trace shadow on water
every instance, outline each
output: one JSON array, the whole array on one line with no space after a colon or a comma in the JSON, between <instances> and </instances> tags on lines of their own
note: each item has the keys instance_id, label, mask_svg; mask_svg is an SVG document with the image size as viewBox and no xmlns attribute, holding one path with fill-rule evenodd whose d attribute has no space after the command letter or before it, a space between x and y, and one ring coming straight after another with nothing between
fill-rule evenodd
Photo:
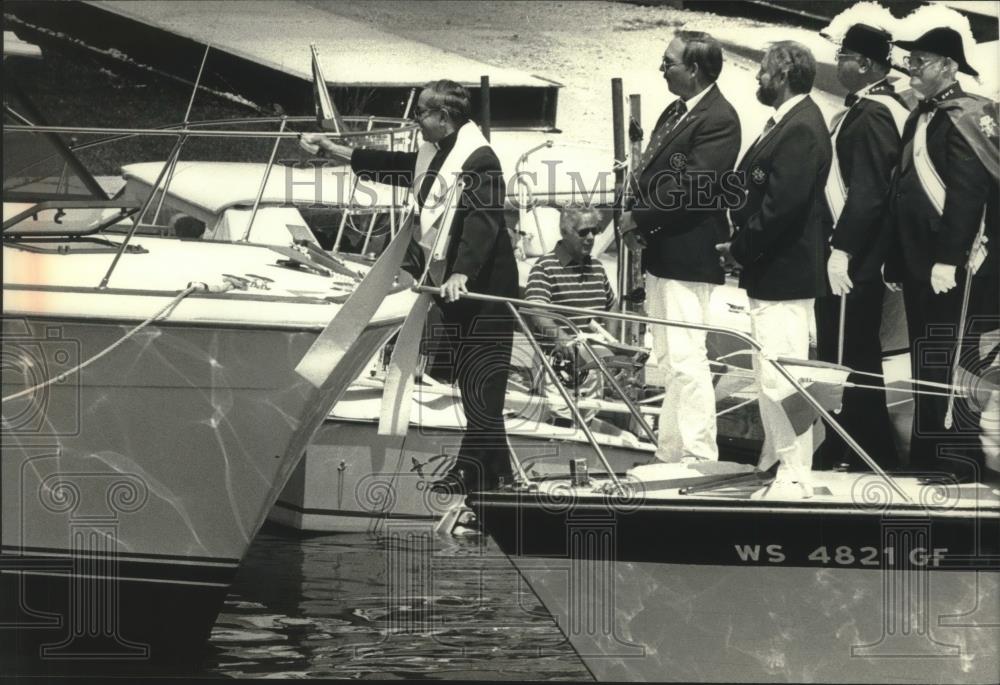
<instances>
[{"instance_id":1,"label":"shadow on water","mask_svg":"<svg viewBox=\"0 0 1000 685\"><path fill-rule=\"evenodd\" d=\"M377 537L367 534L296 536L280 528L266 528L256 538L212 632L210 654L201 675L357 678L395 678L579 680L591 677L551 617L500 550L486 535L451 538L435 536L427 524L388 523Z\"/></svg>"}]
</instances>

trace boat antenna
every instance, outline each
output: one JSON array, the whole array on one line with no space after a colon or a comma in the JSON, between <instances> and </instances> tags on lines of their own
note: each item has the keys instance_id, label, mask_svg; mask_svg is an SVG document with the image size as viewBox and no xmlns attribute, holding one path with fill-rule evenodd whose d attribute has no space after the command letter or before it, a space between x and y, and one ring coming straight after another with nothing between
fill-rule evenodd
<instances>
[{"instance_id":1,"label":"boat antenna","mask_svg":"<svg viewBox=\"0 0 1000 685\"><path fill-rule=\"evenodd\" d=\"M177 162L179 158L180 148L186 142L187 136L182 134L179 143L177 154L170 160L170 164L164 186L157 204L152 223L157 224L167 192L176 168ZM206 44L204 53L184 116L183 121L182 130L187 131L189 127L190 116L197 91L199 87L203 72L211 46L211 44Z\"/></svg>"},{"instance_id":2,"label":"boat antenna","mask_svg":"<svg viewBox=\"0 0 1000 685\"><path fill-rule=\"evenodd\" d=\"M416 95L417 89L415 88L411 88L409 94L407 102L405 106L404 111L402 117L405 120L409 118L410 114Z\"/></svg>"}]
</instances>

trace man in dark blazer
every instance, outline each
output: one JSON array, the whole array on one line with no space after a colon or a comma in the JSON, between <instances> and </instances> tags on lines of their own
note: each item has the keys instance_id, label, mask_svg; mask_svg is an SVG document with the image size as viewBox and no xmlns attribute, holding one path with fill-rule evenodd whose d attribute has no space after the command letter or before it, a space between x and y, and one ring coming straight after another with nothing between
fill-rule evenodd
<instances>
[{"instance_id":1,"label":"man in dark blazer","mask_svg":"<svg viewBox=\"0 0 1000 685\"><path fill-rule=\"evenodd\" d=\"M502 480L510 484L512 476L503 412L513 337L513 319L504 305L461 299L461 293L474 292L507 297L518 296L517 266L504 219L505 185L499 160L471 118L471 100L466 89L454 81L442 80L427 84L421 92L412 116L419 123L424 142L417 153L357 149L331 142L324 134L303 134L304 147L318 146L332 157L349 159L355 173L379 182L414 188L416 204L424 231L425 215L442 212L449 175L460 175L465 183L451 227L446 256L436 299L443 325L433 326L427 348L428 354L444 358L454 367L467 424L454 466L444 478L431 485L434 490L456 494L474 489L494 489ZM425 248L413 242L403 268L419 279L425 270Z\"/></svg>"},{"instance_id":2,"label":"man in dark blazer","mask_svg":"<svg viewBox=\"0 0 1000 685\"><path fill-rule=\"evenodd\" d=\"M846 110L835 117L831 130L835 155L826 186L827 218L824 235L829 237L827 271L830 293L816 299L817 353L819 360L840 363L867 374L882 374L882 350L879 336L885 290L881 272L889 239L888 194L890 179L900 151L900 131L910 111L888 80L891 35L882 29L858 23L847 29L837 54L837 79L849 92L845 100ZM896 468L898 461L884 392L880 376L854 375L848 379L869 388L846 388L838 421L883 468ZM815 469L829 469L843 464L866 471L868 467L835 431L829 430L816 455ZM843 339L840 333L841 310L844 314Z\"/></svg>"},{"instance_id":3,"label":"man in dark blazer","mask_svg":"<svg viewBox=\"0 0 1000 685\"><path fill-rule=\"evenodd\" d=\"M650 316L703 324L709 322L709 304L714 288L725 280L714 246L729 235L721 189L722 176L732 170L740 145L740 125L737 113L715 85L722 67L722 50L717 40L702 32L679 31L668 45L660 67L670 92L680 97L663 111L632 179L635 202L621 224L630 249L642 249L642 264L646 274L646 310ZM652 332L657 363L664 373L664 396L659 423L657 458L673 463L683 459L718 460L715 399L704 331L674 327L653 326Z\"/></svg>"},{"instance_id":4,"label":"man in dark blazer","mask_svg":"<svg viewBox=\"0 0 1000 685\"><path fill-rule=\"evenodd\" d=\"M823 196L832 154L829 132L821 112L808 95L815 79L815 60L806 46L790 41L774 43L764 55L758 75L757 100L776 109L760 136L747 151L736 169L746 177L745 203L730 213L735 232L731 242L717 246L725 258L742 266L740 284L749 295L752 332L767 356L808 359L810 322L814 316L814 299L825 292L823 220L826 212ZM788 420L779 402L795 391L769 364L755 357L761 391L760 408L766 441L759 466L767 469L776 460L780 462L774 483L763 495L775 497L811 497L812 442L810 429L792 438L778 427Z\"/></svg>"},{"instance_id":5,"label":"man in dark blazer","mask_svg":"<svg viewBox=\"0 0 1000 685\"><path fill-rule=\"evenodd\" d=\"M997 329L998 307L998 145L997 102L962 91L955 73L978 74L966 60L962 36L951 28L939 26L914 41L899 41L895 44L911 52L907 59L911 85L922 99L907 121L902 136L903 149L891 200L896 245L886 263L886 277L902 282L909 330L912 374L918 381L955 383L952 366L956 353L961 364L980 376L996 359L997 347L985 334ZM918 470L947 472L962 479L977 479L984 458L983 430L987 421L996 432L999 419L995 402L983 401L982 395L956 399L948 426L948 398L917 393L910 449L910 465ZM1000 464L995 442L985 445L985 456L995 464ZM942 392L940 387L916 387L918 391ZM962 311L965 297L967 308L964 321Z\"/></svg>"}]
</instances>

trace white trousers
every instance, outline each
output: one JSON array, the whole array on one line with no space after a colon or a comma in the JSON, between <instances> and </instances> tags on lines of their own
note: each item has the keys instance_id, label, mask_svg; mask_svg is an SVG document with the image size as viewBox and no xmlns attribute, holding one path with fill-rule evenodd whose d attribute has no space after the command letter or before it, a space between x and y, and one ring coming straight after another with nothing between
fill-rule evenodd
<instances>
[{"instance_id":1,"label":"white trousers","mask_svg":"<svg viewBox=\"0 0 1000 685\"><path fill-rule=\"evenodd\" d=\"M652 329L653 349L659 367L663 370L665 395L660 414L656 456L660 461L675 462L686 456L718 461L716 411L715 397L706 348L706 332L678 327L653 325ZM705 283L661 278L646 274L646 310L651 317L704 324L710 322L709 303L716 285Z\"/></svg>"},{"instance_id":2,"label":"white trousers","mask_svg":"<svg viewBox=\"0 0 1000 685\"><path fill-rule=\"evenodd\" d=\"M812 430L807 430L801 435L789 441L787 431L781 432L774 430L779 421L788 421L779 403L797 391L771 364L760 359L755 354L754 362L760 393L772 402L760 402L760 410L765 436L761 459L763 465L773 464L775 457L780 463L775 481L796 481L809 484L813 452ZM749 299L752 335L762 345L764 354L773 358L782 356L808 360L810 330L814 316L814 299L806 299L779 301Z\"/></svg>"}]
</instances>

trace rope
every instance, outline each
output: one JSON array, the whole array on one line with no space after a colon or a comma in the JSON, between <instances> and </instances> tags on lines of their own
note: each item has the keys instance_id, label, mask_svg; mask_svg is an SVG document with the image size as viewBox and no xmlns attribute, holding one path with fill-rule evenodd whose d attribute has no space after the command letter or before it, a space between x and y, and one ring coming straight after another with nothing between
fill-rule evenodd
<instances>
[{"instance_id":1,"label":"rope","mask_svg":"<svg viewBox=\"0 0 1000 685\"><path fill-rule=\"evenodd\" d=\"M54 377L26 389L2 398L3 403L7 402L32 393L59 382L77 373L108 354L138 333L159 318L169 313L179 302L190 294L197 291L214 292L225 292L236 287L230 280L225 285L212 287L204 283L192 283L177 295L165 306L141 323L132 329L121 338L100 352L74 367Z\"/></svg>"}]
</instances>

